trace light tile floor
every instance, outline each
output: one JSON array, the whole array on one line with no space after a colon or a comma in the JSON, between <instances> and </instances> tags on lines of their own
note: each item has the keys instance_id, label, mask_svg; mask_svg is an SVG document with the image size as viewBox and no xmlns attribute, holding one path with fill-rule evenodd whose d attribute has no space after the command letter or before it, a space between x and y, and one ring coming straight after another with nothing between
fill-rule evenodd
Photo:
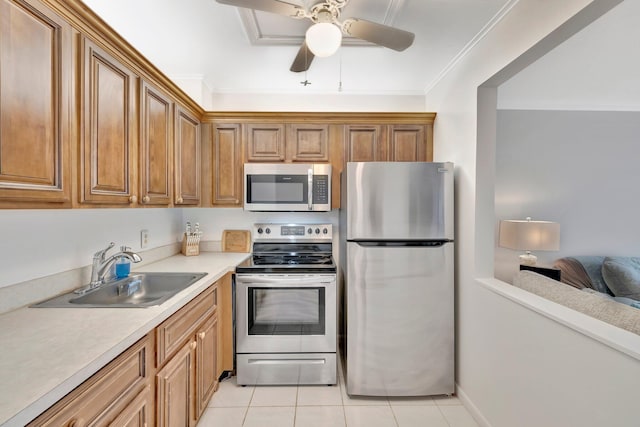
<instances>
[{"instance_id":1,"label":"light tile floor","mask_svg":"<svg viewBox=\"0 0 640 427\"><path fill-rule=\"evenodd\" d=\"M208 407L197 427L375 427L479 427L457 397L391 398L352 398L346 394L343 377L339 374L339 384L335 386L238 386L235 381L235 377L223 381L211 400Z\"/></svg>"}]
</instances>

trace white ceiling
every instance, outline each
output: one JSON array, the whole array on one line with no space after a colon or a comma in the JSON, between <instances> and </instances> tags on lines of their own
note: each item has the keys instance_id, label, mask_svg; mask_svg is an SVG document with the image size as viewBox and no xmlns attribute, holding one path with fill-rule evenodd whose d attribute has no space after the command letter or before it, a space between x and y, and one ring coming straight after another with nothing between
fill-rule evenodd
<instances>
[{"instance_id":1,"label":"white ceiling","mask_svg":"<svg viewBox=\"0 0 640 427\"><path fill-rule=\"evenodd\" d=\"M363 95L422 95L445 69L475 41L515 0L351 0L343 10L341 18L357 17L397 27L417 34L414 44L402 53L379 47L346 45L330 58L315 58L307 74L290 72L289 68L297 52L304 32L310 23L263 12L242 11L235 7L219 4L214 0L84 0L84 2L169 77L177 78L201 78L213 94L306 94L336 94L341 80L343 93ZM244 23L253 21L254 31L246 31ZM316 3L312 0L289 1L296 4ZM305 88L299 83L306 78L313 83Z\"/></svg>"}]
</instances>

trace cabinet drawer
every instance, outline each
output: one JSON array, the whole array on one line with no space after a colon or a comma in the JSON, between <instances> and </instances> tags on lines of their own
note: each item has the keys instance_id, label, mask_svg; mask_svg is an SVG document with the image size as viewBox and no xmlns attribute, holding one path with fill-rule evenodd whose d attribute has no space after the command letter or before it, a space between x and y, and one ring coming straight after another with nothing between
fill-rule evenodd
<instances>
[{"instance_id":1,"label":"cabinet drawer","mask_svg":"<svg viewBox=\"0 0 640 427\"><path fill-rule=\"evenodd\" d=\"M157 348L157 365L159 367L169 358L178 351L186 341L192 337L201 323L209 316L215 312L217 307L217 286L214 284L177 312L156 328Z\"/></svg>"},{"instance_id":2,"label":"cabinet drawer","mask_svg":"<svg viewBox=\"0 0 640 427\"><path fill-rule=\"evenodd\" d=\"M149 382L148 378L155 374L153 367L153 335L150 334L131 347L101 370L32 422L28 426L68 426L77 425L98 426L107 425L119 415Z\"/></svg>"}]
</instances>

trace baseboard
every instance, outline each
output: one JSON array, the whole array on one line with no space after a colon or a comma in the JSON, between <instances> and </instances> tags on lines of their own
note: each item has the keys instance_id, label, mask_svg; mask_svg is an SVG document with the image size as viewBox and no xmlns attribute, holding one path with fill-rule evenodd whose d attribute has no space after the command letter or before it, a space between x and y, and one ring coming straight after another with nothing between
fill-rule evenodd
<instances>
[{"instance_id":1,"label":"baseboard","mask_svg":"<svg viewBox=\"0 0 640 427\"><path fill-rule=\"evenodd\" d=\"M461 387L456 382L456 394L464 406L478 424L481 427L492 427L488 420L483 416L481 412L469 398Z\"/></svg>"}]
</instances>

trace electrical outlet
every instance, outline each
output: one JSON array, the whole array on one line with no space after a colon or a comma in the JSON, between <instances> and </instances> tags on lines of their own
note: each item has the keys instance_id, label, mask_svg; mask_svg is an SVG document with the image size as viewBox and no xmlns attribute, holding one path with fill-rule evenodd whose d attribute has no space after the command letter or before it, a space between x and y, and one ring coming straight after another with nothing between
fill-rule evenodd
<instances>
[{"instance_id":1,"label":"electrical outlet","mask_svg":"<svg viewBox=\"0 0 640 427\"><path fill-rule=\"evenodd\" d=\"M140 245L142 249L148 248L147 247L149 243L149 231L145 229L142 229L140 233Z\"/></svg>"}]
</instances>

